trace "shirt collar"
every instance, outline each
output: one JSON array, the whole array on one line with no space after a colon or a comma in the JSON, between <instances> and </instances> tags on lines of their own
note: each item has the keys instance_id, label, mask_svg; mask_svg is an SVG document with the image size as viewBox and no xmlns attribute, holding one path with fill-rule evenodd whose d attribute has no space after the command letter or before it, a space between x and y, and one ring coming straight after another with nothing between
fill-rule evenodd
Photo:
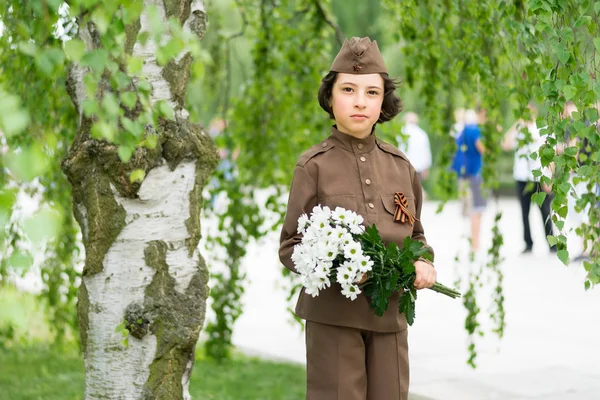
<instances>
[{"instance_id":1,"label":"shirt collar","mask_svg":"<svg viewBox=\"0 0 600 400\"><path fill-rule=\"evenodd\" d=\"M365 138L361 139L358 139L350 135L343 133L337 129L337 125L332 125L331 131L330 140L338 146L345 150L353 152L355 154L360 154L369 152L373 150L375 146L377 139L375 133L375 127L371 134Z\"/></svg>"}]
</instances>

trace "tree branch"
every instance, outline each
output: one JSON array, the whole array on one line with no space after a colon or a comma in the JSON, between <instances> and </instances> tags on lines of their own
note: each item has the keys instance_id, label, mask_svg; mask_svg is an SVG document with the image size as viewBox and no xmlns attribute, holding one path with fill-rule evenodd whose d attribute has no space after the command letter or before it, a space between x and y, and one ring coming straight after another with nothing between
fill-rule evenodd
<instances>
[{"instance_id":1,"label":"tree branch","mask_svg":"<svg viewBox=\"0 0 600 400\"><path fill-rule=\"evenodd\" d=\"M314 0L314 4L316 7L319 14L323 20L335 30L337 40L340 46L343 44L344 35L341 29L337 23L336 23L328 17L325 10L323 6L319 0Z\"/></svg>"}]
</instances>

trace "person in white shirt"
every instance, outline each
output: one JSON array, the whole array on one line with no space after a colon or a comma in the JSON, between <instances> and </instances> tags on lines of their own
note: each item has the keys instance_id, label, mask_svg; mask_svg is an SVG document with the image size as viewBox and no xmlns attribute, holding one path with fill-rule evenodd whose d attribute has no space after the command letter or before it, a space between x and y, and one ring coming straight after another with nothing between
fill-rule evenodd
<instances>
[{"instance_id":1,"label":"person in white shirt","mask_svg":"<svg viewBox=\"0 0 600 400\"><path fill-rule=\"evenodd\" d=\"M532 195L543 190L547 194L543 203L540 207L546 236L553 235L551 215L551 189L545 185L539 183L539 177L534 177L533 170L541 170L546 177L550 172L542 168L539 156L533 159L529 156L533 153L537 152L544 141L535 122L535 106L528 104L531 115L531 121L518 120L506 133L501 147L506 151L515 149L513 169L513 177L516 183L516 188L521 207L525 246L523 253L531 253L533 246L533 241L531 235L529 219L529 213ZM556 246L549 246L551 252L556 252Z\"/></svg>"},{"instance_id":2,"label":"person in white shirt","mask_svg":"<svg viewBox=\"0 0 600 400\"><path fill-rule=\"evenodd\" d=\"M402 129L402 135L405 139L404 141L401 136L397 136L398 147L407 157L415 169L421 181L427 179L432 162L432 160L429 137L426 132L418 126L418 115L413 112L407 112L404 116L404 120L405 124Z\"/></svg>"}]
</instances>

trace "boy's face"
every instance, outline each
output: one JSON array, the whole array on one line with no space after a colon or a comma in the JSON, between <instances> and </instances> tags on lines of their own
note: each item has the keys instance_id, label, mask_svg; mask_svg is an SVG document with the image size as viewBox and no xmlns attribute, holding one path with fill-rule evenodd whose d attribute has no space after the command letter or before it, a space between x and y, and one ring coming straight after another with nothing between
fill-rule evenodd
<instances>
[{"instance_id":1,"label":"boy's face","mask_svg":"<svg viewBox=\"0 0 600 400\"><path fill-rule=\"evenodd\" d=\"M332 89L331 105L337 126L338 130L342 132L358 138L363 138L369 136L373 126L379 118L384 97L384 81L380 74L356 74L338 73L337 78Z\"/></svg>"}]
</instances>

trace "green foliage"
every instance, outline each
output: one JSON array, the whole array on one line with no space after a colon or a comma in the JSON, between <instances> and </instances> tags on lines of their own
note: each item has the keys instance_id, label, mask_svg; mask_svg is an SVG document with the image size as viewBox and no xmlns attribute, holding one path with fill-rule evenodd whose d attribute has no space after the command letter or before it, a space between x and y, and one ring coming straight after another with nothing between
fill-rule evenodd
<instances>
[{"instance_id":1,"label":"green foliage","mask_svg":"<svg viewBox=\"0 0 600 400\"><path fill-rule=\"evenodd\" d=\"M0 221L5 228L0 235L0 283L10 269L26 272L31 263L33 251L42 254L41 270L44 286L41 296L45 301L59 341L68 330L76 330L75 302L81 264L79 231L72 214L71 186L61 171L61 163L77 134L107 142L117 147L120 159L125 163L134 157L139 146L151 149L157 148L157 123L174 118L174 107L165 101L151 102L152 88L143 69L142 60L131 55L139 31L139 19L143 3L137 0L119 1L70 1L68 6L61 1L35 2L14 1L4 2L0 8L0 18L4 27L0 40L0 128L5 135L0 176L0 198L9 199L17 186L26 194L40 199L40 210L25 222L14 214L14 202L0 202ZM158 64L164 65L181 51L200 58L197 32L182 31L179 21L173 19L167 24L154 24L152 31L139 34L140 41L157 40L169 35L170 39L156 48ZM83 88L77 87L70 74L78 68L86 68ZM146 170L131 170L130 181L138 184L144 179ZM180 64L198 73L202 69L184 57ZM81 120L71 98L81 99L83 94L86 98L81 105ZM85 42L77 37L80 26L88 30ZM150 18L158 18L158 9L149 9ZM174 100L178 111L184 105Z\"/></svg>"},{"instance_id":2,"label":"green foliage","mask_svg":"<svg viewBox=\"0 0 600 400\"><path fill-rule=\"evenodd\" d=\"M444 170L438 175L437 192L447 199L454 195L455 179L447 170L454 152L454 140L447 135L452 123L452 110L460 106L477 107L487 110L486 123L482 133L485 147L483 176L486 187L495 187L502 134L497 127L509 125L501 111L501 99L511 99L515 113L510 119L526 117L525 106L530 100L542 105L537 123L547 141L537 152L543 166L553 170L552 178L542 177L541 182L553 187L553 221L559 231L554 240L558 247L558 256L564 263L568 262L564 224L567 213L567 196L574 195L571 185L579 180L586 182L588 192L577 200L576 212L587 210L589 222L576 230L590 245L593 259L589 264L586 288L598 281L598 230L599 218L598 197L594 192L600 177L597 133L593 126L589 126L596 118L594 107L599 94L597 77L598 61L593 41L598 31L598 6L594 10L590 1L558 2L536 0L521 2L500 1L467 3L457 1L435 2L401 2L390 0L384 2L389 17L398 28L394 36L401 45L407 85L418 89L425 102L424 117L430 124L430 130L444 137L445 144L437 160ZM493 245L489 253L491 260L486 266L497 277L495 322L501 324L494 329L501 335L503 326L503 312L498 250L502 240L500 234L495 232ZM469 312L465 326L470 335L483 332L476 320L479 309L476 302L476 293L479 286L480 271L469 276L469 289L463 300ZM572 99L581 111L566 119L563 113L563 105ZM584 138L588 140L588 149L592 153L587 158L575 155L581 150ZM535 195L533 200L539 204L544 200L545 193ZM473 352L469 363L474 364Z\"/></svg>"},{"instance_id":3,"label":"green foliage","mask_svg":"<svg viewBox=\"0 0 600 400\"><path fill-rule=\"evenodd\" d=\"M245 0L236 2L244 25L242 32L247 29L255 39L251 52L252 60L252 72L238 97L222 99L222 108L217 112L229 123L216 142L230 153L226 161L235 162L237 168L232 176L219 175L219 185L211 194L225 193L230 202L226 211L218 215L220 230L227 234L213 243L226 250L227 274L213 274L214 287L210 290L217 321L207 323L206 330L210 337L206 344L207 355L223 360L229 353L233 324L242 311L240 300L243 290L243 275L239 267L249 241L261 237L267 232L279 226L280 219L270 226L266 226L253 193L256 189L274 187L276 191L270 195L264 206L282 217L285 211L278 199L289 184L294 165L300 153L307 149L328 133L329 125L324 112L320 109L316 100L316 89L328 66L331 48L327 42L334 34L322 9L328 2L315 2L308 5L299 1L286 2ZM227 72L222 83L216 87L227 94L231 79L230 42L239 36L238 32L222 37L222 45L213 47L213 61L221 60L221 65L210 68ZM237 149L242 150L234 161L231 156Z\"/></svg>"},{"instance_id":4,"label":"green foliage","mask_svg":"<svg viewBox=\"0 0 600 400\"><path fill-rule=\"evenodd\" d=\"M416 275L414 263L421 258L431 259L430 250L419 241L406 237L401 249L394 243L385 246L375 225L370 225L359 238L364 254L373 261L372 271L368 273L368 280L361 286L364 290L364 294L370 298L370 304L376 315L382 316L388 307L389 299L395 291L403 293L399 303L398 312L404 313L409 325L414 324L415 314L415 304L417 297L417 290L414 285ZM438 283L436 283L431 289L439 293L445 294L453 298L460 297L459 293Z\"/></svg>"}]
</instances>

